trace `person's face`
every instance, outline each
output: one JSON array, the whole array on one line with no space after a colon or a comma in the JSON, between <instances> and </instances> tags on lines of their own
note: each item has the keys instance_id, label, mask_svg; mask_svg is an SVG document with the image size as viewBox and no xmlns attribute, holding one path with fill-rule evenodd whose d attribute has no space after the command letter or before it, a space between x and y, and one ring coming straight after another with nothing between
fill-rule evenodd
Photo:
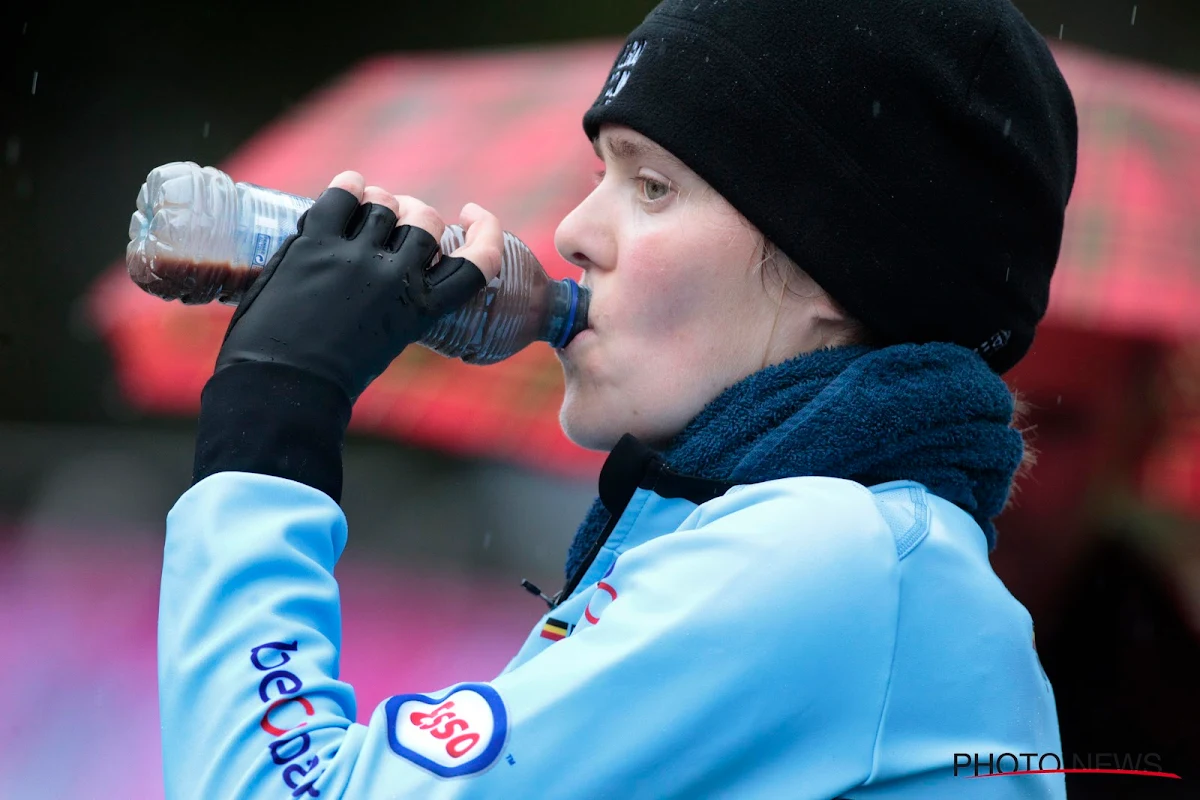
<instances>
[{"instance_id":1,"label":"person's face","mask_svg":"<svg viewBox=\"0 0 1200 800\"><path fill-rule=\"evenodd\" d=\"M762 236L697 175L649 139L625 127L605 126L594 146L605 167L594 190L559 224L555 245L563 257L586 270L582 282L591 289L590 330L583 332L559 355L565 374L565 396L559 419L565 432L575 443L594 449L610 449L626 431L648 442L662 442L679 432L715 395L765 365L781 293L760 277Z\"/></svg>"}]
</instances>

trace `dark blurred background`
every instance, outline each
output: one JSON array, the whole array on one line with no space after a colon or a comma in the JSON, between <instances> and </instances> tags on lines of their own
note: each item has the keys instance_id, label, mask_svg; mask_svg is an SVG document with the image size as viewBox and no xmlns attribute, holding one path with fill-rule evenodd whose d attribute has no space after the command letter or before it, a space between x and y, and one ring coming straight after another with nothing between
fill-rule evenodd
<instances>
[{"instance_id":1,"label":"dark blurred background","mask_svg":"<svg viewBox=\"0 0 1200 800\"><path fill-rule=\"evenodd\" d=\"M259 131L371 56L401 53L472 52L621 39L654 4L648 0L411 3L273 6L223 2L126 5L8 4L0 34L4 94L0 114L0 615L8 651L0 666L0 797L159 797L153 632L163 516L189 482L193 421L189 415L147 413L123 395L109 348L89 321L84 298L97 277L123 255L135 194L150 168L174 160L222 164ZM1040 339L1029 367L1011 378L1028 400L1041 459L1001 527L996 569L1036 618L1039 650L1060 700L1065 751L1162 754L1162 768L1185 775L1183 782L1158 781L1080 776L1071 797L1200 797L1197 630L1200 626L1199 498L1178 477L1183 455L1155 472L1148 459L1189 435L1200 365L1193 341L1062 324ZM589 477L360 432L348 446L345 508L353 531L345 569L362 578L347 590L347 675L375 702L407 680L424 690L500 669L542 608L516 586L522 576L557 589L564 550L595 489ZM1017 4L1046 37L1200 81L1200 2L1189 0L1019 0ZM357 644L400 630L418 590L435 611L423 621L446 632L439 652L408 653L402 640L383 653ZM83 721L130 732L116 766L100 744L64 767L57 738L79 728ZM82 690L44 668L50 662L89 672ZM1184 489L1153 492L1162 474Z\"/></svg>"}]
</instances>

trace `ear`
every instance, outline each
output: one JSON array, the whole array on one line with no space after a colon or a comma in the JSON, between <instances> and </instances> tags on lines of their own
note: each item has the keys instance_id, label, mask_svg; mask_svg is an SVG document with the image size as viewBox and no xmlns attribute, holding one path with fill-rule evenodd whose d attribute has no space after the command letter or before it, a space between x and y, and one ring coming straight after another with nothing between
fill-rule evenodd
<instances>
[{"instance_id":1,"label":"ear","mask_svg":"<svg viewBox=\"0 0 1200 800\"><path fill-rule=\"evenodd\" d=\"M812 298L818 320L828 325L842 327L850 327L855 323L848 313L827 293L823 289L819 289L819 293Z\"/></svg>"}]
</instances>

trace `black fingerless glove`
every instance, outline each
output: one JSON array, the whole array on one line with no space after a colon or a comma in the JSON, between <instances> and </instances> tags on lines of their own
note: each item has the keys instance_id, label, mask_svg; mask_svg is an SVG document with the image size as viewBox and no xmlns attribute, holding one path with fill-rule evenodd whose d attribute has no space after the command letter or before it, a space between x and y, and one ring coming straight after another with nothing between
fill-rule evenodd
<instances>
[{"instance_id":1,"label":"black fingerless glove","mask_svg":"<svg viewBox=\"0 0 1200 800\"><path fill-rule=\"evenodd\" d=\"M287 240L266 266L232 316L213 374L202 394L193 483L218 472L237 471L274 475L308 484L340 500L342 478L341 449L354 401L406 346L420 339L439 318L462 306L485 285L485 277L472 262L443 256L431 270L430 266L439 254L438 242L424 229L397 225L391 209L374 204L361 205L348 191L331 187L301 218L297 234Z\"/></svg>"}]
</instances>

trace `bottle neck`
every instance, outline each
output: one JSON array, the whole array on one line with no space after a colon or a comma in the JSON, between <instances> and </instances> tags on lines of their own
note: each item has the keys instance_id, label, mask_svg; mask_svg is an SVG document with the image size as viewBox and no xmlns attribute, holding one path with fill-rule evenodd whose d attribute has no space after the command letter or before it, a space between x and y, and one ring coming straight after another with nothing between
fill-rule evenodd
<instances>
[{"instance_id":1,"label":"bottle neck","mask_svg":"<svg viewBox=\"0 0 1200 800\"><path fill-rule=\"evenodd\" d=\"M566 347L577 334L588 328L588 316L590 301L590 290L568 278L551 282L548 288L550 302L545 324L538 337L540 341L548 342L553 348L560 349Z\"/></svg>"}]
</instances>

